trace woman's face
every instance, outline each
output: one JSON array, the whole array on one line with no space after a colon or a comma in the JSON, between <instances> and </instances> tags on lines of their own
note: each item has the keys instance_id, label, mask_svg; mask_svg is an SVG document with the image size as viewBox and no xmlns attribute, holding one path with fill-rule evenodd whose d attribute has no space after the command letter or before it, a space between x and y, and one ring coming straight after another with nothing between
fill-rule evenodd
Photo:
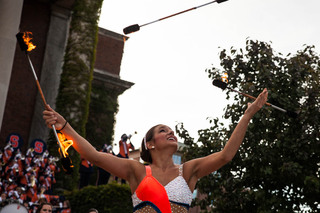
<instances>
[{"instance_id":1,"label":"woman's face","mask_svg":"<svg viewBox=\"0 0 320 213\"><path fill-rule=\"evenodd\" d=\"M43 205L42 210L41 208L40 213L52 213L52 207L49 205Z\"/></svg>"},{"instance_id":2,"label":"woman's face","mask_svg":"<svg viewBox=\"0 0 320 213\"><path fill-rule=\"evenodd\" d=\"M169 146L173 146L177 147L177 138L174 134L173 130L169 127L165 125L160 125L156 127L154 131L154 146L157 148L165 147Z\"/></svg>"}]
</instances>

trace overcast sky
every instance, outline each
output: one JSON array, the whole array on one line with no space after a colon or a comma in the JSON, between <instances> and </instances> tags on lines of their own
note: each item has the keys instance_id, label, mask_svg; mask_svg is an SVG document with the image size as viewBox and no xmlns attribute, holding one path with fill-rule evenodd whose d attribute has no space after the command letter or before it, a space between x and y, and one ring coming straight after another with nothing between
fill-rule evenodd
<instances>
[{"instance_id":1,"label":"overcast sky","mask_svg":"<svg viewBox=\"0 0 320 213\"><path fill-rule=\"evenodd\" d=\"M119 111L116 116L115 137L114 143L118 143L122 133L131 134L137 130L137 134L132 137L133 144L138 148L145 133L152 126L160 123L168 125L173 129L178 122L183 122L190 135L197 139L197 131L210 126L206 117L221 117L227 104L225 92L213 86L204 69L214 67L221 68L219 64L219 52L223 49L229 50L232 46L237 49L245 47L245 42L247 38L260 41L271 42L274 50L285 54L294 53L302 49L304 44L316 46L316 51L320 54L320 0L230 0L220 4L215 3L148 25L141 27L140 31L128 35L129 39L125 44L120 74L122 79L135 83L133 87L123 93L119 98ZM159 1L149 0L105 0L102 9L99 26L123 35L123 28L133 24L142 25L166 16L209 2L202 0L163 0ZM113 148L117 154L118 146Z\"/></svg>"}]
</instances>

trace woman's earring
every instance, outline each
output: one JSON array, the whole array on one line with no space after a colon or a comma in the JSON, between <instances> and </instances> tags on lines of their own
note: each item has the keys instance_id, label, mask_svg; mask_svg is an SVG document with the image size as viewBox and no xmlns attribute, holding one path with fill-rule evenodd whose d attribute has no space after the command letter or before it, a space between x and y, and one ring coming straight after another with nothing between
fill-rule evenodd
<instances>
[{"instance_id":1,"label":"woman's earring","mask_svg":"<svg viewBox=\"0 0 320 213\"><path fill-rule=\"evenodd\" d=\"M154 149L155 147L156 146L151 146L151 149Z\"/></svg>"}]
</instances>

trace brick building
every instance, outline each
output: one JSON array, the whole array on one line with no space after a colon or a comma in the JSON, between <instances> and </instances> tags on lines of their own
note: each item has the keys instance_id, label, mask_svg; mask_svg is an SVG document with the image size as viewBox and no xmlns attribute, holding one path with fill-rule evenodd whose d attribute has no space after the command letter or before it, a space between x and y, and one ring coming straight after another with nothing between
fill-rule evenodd
<instances>
[{"instance_id":1,"label":"brick building","mask_svg":"<svg viewBox=\"0 0 320 213\"><path fill-rule=\"evenodd\" d=\"M67 41L72 8L75 0L58 0L54 1L46 0L26 0L4 1L0 0L0 27L1 31L0 40L0 118L0 135L1 147L5 147L5 141L9 134L14 133L19 135L24 143L21 148L24 153L33 139L38 138L45 140L48 134L48 129L44 124L42 117L42 112L44 108L43 104L36 86L35 80L24 52L21 51L16 41L16 33L21 32L29 31L33 33L33 42L37 47L29 55L39 80L42 89L47 102L51 107L55 108L55 100L57 96L62 68L64 53ZM96 60L92 84L103 84L105 88L112 90L115 99L122 93L134 84L123 80L119 76L124 44L128 37L100 28L98 38L98 44L96 54Z\"/></svg>"}]
</instances>

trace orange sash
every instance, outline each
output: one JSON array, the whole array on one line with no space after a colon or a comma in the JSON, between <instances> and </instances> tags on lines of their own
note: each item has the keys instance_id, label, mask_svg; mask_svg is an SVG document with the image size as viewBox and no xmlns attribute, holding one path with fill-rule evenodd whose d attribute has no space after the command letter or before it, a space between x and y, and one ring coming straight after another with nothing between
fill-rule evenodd
<instances>
[{"instance_id":1,"label":"orange sash","mask_svg":"<svg viewBox=\"0 0 320 213\"><path fill-rule=\"evenodd\" d=\"M143 201L148 201L152 203L158 207L161 212L162 213L172 213L167 193L163 185L158 182L152 175L151 169L150 166L146 166L146 175L139 185L137 189L136 190L136 194L139 199Z\"/></svg>"}]
</instances>

